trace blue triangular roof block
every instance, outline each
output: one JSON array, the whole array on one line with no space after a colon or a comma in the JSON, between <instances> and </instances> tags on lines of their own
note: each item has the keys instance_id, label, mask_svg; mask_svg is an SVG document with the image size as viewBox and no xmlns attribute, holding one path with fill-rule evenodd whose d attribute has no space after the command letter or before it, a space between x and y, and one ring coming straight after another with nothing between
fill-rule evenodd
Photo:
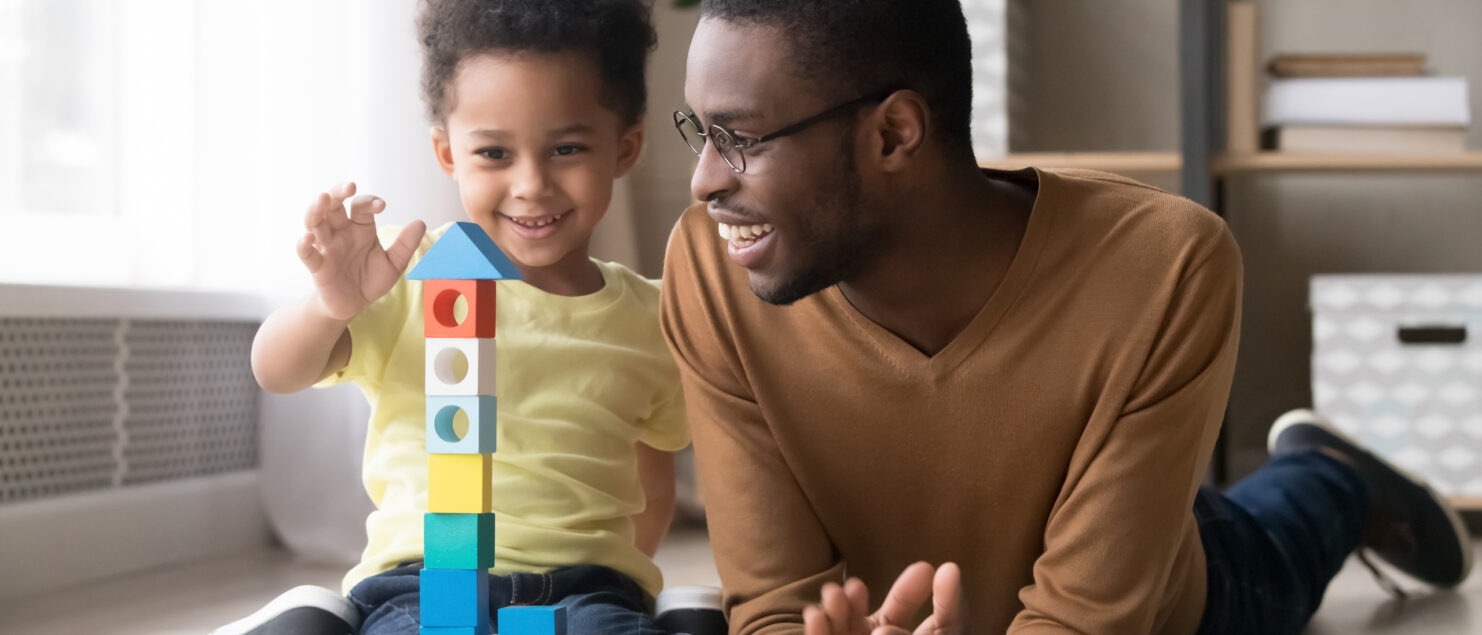
<instances>
[{"instance_id":1,"label":"blue triangular roof block","mask_svg":"<svg viewBox=\"0 0 1482 635\"><path fill-rule=\"evenodd\" d=\"M438 279L473 279L518 280L523 278L518 269L478 224L470 222L456 222L429 249L413 269L407 274L407 278L415 280Z\"/></svg>"}]
</instances>

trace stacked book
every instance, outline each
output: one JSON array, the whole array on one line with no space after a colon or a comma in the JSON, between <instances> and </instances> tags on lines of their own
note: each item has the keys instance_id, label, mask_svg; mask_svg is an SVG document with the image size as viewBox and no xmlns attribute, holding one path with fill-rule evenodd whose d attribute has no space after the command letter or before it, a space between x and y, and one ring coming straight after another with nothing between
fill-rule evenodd
<instances>
[{"instance_id":1,"label":"stacked book","mask_svg":"<svg viewBox=\"0 0 1482 635\"><path fill-rule=\"evenodd\" d=\"M1471 120L1467 78L1426 75L1426 57L1418 54L1281 55L1272 60L1267 69L1271 77L1263 103L1262 149L1297 152L1366 153L1454 153L1466 151L1465 138Z\"/></svg>"}]
</instances>

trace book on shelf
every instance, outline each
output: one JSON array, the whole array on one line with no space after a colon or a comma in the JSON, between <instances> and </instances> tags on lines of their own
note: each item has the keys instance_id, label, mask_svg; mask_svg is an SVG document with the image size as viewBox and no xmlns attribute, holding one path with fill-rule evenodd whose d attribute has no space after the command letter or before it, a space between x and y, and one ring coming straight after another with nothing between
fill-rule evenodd
<instances>
[{"instance_id":1,"label":"book on shelf","mask_svg":"<svg viewBox=\"0 0 1482 635\"><path fill-rule=\"evenodd\" d=\"M1463 77L1348 77L1344 78L1294 78L1274 79L1269 82L1263 105L1265 126L1322 125L1410 126L1465 127L1470 124L1470 108L1467 79Z\"/></svg>"},{"instance_id":2,"label":"book on shelf","mask_svg":"<svg viewBox=\"0 0 1482 635\"><path fill-rule=\"evenodd\" d=\"M1423 54L1413 53L1385 53L1381 54L1284 54L1275 56L1268 64L1267 69L1270 76L1280 78L1309 77L1372 77L1395 76L1421 76L1426 74L1427 57Z\"/></svg>"},{"instance_id":3,"label":"book on shelf","mask_svg":"<svg viewBox=\"0 0 1482 635\"><path fill-rule=\"evenodd\" d=\"M1443 154L1466 152L1466 128L1461 126L1435 127L1413 126L1344 126L1288 125L1264 129L1262 133L1262 149L1272 151L1351 154L1356 153L1395 154Z\"/></svg>"}]
</instances>

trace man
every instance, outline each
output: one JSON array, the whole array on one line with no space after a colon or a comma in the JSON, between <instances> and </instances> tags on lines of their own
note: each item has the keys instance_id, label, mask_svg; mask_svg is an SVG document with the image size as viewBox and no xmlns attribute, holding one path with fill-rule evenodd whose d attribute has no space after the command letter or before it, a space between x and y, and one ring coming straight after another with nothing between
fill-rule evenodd
<instances>
[{"instance_id":1,"label":"man","mask_svg":"<svg viewBox=\"0 0 1482 635\"><path fill-rule=\"evenodd\" d=\"M706 0L688 60L685 110L675 122L699 158L691 190L706 205L687 210L670 241L661 313L665 334L681 368L712 539L733 632L908 632L929 597L932 611L916 632L1273 633L1300 631L1347 554L1362 544L1401 569L1435 585L1455 585L1470 571L1470 543L1444 501L1344 438L1312 413L1296 413L1272 429L1273 462L1226 494L1199 488L1227 400L1236 357L1241 287L1240 252L1222 220L1192 202L1119 177L1087 171L978 170L969 144L970 43L957 0ZM869 602L894 583L874 614Z\"/></svg>"}]
</instances>

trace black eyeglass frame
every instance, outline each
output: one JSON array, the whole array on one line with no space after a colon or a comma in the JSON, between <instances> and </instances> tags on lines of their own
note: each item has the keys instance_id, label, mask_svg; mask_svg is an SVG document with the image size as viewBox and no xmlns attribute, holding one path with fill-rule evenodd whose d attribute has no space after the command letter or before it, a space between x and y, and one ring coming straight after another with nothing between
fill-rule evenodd
<instances>
[{"instance_id":1,"label":"black eyeglass frame","mask_svg":"<svg viewBox=\"0 0 1482 635\"><path fill-rule=\"evenodd\" d=\"M770 133L756 137L739 135L718 124L713 124L707 129L703 128L693 112L687 114L682 110L674 110L673 117L676 129L689 148L698 156L707 144L707 138L714 137L708 144L715 146L717 153L736 174L744 174L746 167L745 149L776 139L796 134L818 123L844 114L862 106L881 102L902 88L893 87L871 93L842 103ZM695 134L701 138L700 148L696 147L682 127L687 123L694 127ZM741 160L739 167L727 155L727 151L734 149ZM726 150L721 149L722 144L731 146Z\"/></svg>"}]
</instances>

